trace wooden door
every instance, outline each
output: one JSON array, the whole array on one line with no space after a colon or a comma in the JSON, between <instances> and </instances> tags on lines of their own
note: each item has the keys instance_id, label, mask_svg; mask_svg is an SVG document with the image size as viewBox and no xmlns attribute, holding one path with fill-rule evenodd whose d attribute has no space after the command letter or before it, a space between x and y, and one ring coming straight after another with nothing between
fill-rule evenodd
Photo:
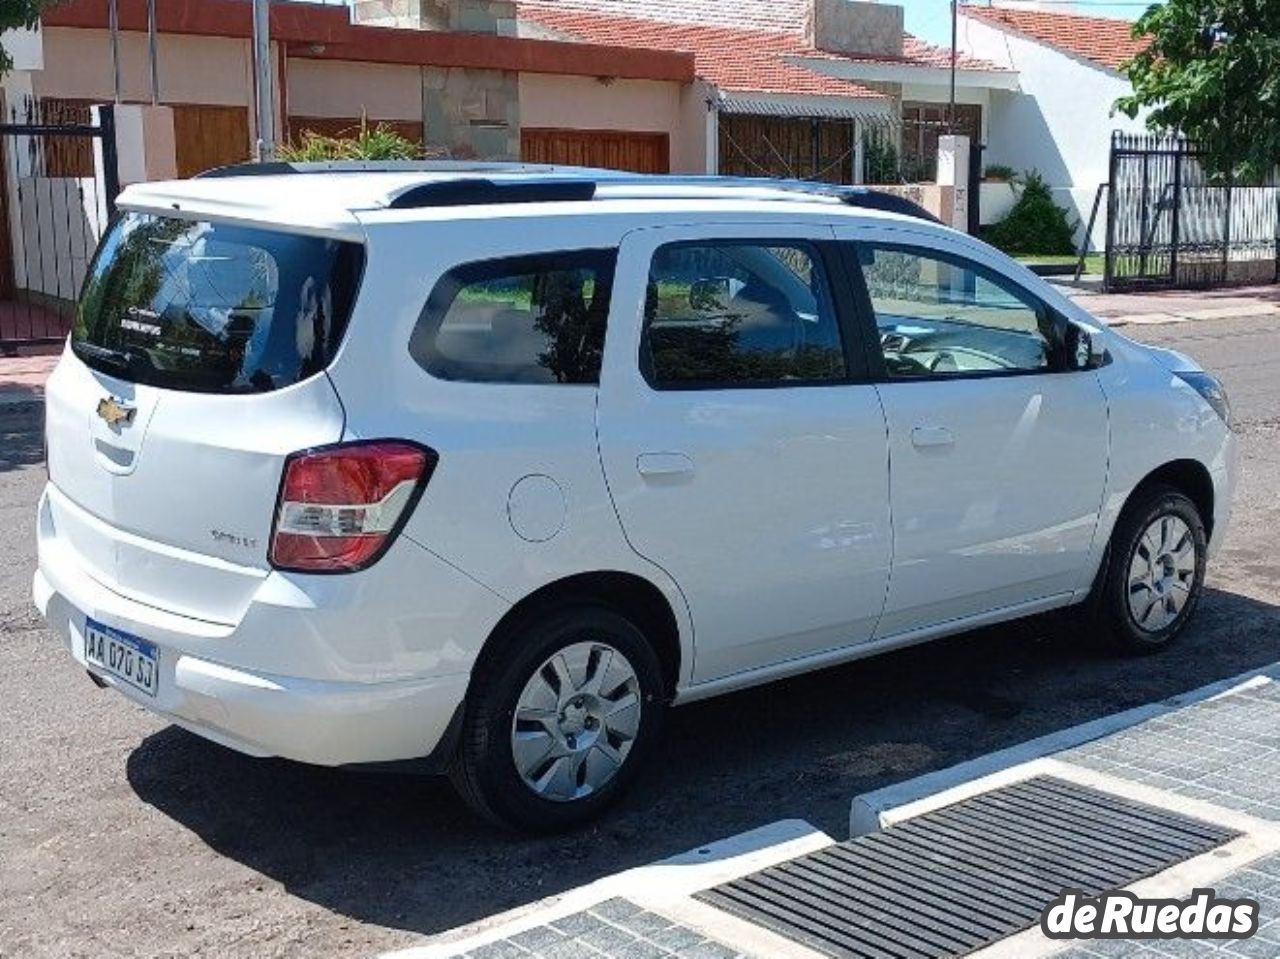
<instances>
[{"instance_id":1,"label":"wooden door","mask_svg":"<svg viewBox=\"0 0 1280 959\"><path fill-rule=\"evenodd\" d=\"M521 130L521 155L524 162L585 166L652 174L670 172L669 134L605 130L582 130L533 128Z\"/></svg>"},{"instance_id":2,"label":"wooden door","mask_svg":"<svg viewBox=\"0 0 1280 959\"><path fill-rule=\"evenodd\" d=\"M247 107L211 105L187 105L173 105L177 171L179 177L189 177L212 168L244 162L251 157L248 111Z\"/></svg>"}]
</instances>

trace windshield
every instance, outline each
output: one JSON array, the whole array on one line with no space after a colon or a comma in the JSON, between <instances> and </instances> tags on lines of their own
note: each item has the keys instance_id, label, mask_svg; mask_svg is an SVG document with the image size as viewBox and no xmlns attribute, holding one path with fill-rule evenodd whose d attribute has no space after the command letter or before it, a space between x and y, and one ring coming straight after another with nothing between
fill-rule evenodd
<instances>
[{"instance_id":1,"label":"windshield","mask_svg":"<svg viewBox=\"0 0 1280 959\"><path fill-rule=\"evenodd\" d=\"M364 262L360 244L251 228L129 212L118 221L103 240L84 286L72 334L72 349L88 365L131 381L185 391L230 393L261 392L282 388L321 372L332 359L345 330Z\"/></svg>"}]
</instances>

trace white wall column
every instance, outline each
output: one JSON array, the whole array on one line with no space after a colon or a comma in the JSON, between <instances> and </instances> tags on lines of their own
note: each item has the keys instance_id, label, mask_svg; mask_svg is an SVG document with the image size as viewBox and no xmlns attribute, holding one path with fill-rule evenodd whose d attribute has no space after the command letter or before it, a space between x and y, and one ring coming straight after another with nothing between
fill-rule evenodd
<instances>
[{"instance_id":1,"label":"white wall column","mask_svg":"<svg viewBox=\"0 0 1280 959\"><path fill-rule=\"evenodd\" d=\"M718 175L720 171L719 164L719 112L713 104L718 92L715 87L709 87L709 94L707 98L707 103L705 127L705 172L709 175Z\"/></svg>"},{"instance_id":2,"label":"white wall column","mask_svg":"<svg viewBox=\"0 0 1280 959\"><path fill-rule=\"evenodd\" d=\"M865 159L865 145L864 141L865 133L863 122L860 118L856 118L852 121L853 127L853 151L851 177L850 182L855 185L861 185L864 181Z\"/></svg>"},{"instance_id":3,"label":"white wall column","mask_svg":"<svg viewBox=\"0 0 1280 959\"><path fill-rule=\"evenodd\" d=\"M941 190L942 221L957 230L968 231L969 190L969 160L970 154L969 137L961 135L939 136L936 181Z\"/></svg>"},{"instance_id":4,"label":"white wall column","mask_svg":"<svg viewBox=\"0 0 1280 959\"><path fill-rule=\"evenodd\" d=\"M119 180L121 187L136 183L177 178L176 147L172 107L128 104L121 104L114 107Z\"/></svg>"}]
</instances>

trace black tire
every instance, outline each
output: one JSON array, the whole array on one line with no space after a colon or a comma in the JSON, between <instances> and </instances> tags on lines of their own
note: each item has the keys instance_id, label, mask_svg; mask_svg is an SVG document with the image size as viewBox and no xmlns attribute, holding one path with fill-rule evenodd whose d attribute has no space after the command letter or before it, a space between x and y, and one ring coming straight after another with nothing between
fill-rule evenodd
<instances>
[{"instance_id":1,"label":"black tire","mask_svg":"<svg viewBox=\"0 0 1280 959\"><path fill-rule=\"evenodd\" d=\"M479 662L469 691L459 749L451 771L451 780L464 801L481 816L499 825L518 830L547 833L571 829L596 817L625 792L649 754L660 729L666 703L662 670L654 649L634 623L610 609L596 604L576 604L543 611L512 625L506 635L495 637L495 652ZM513 722L519 698L527 685L554 654L582 642L604 644L625 657L638 682L640 713L638 729L620 766L599 788L580 798L552 800L536 793L518 771L512 745Z\"/></svg>"},{"instance_id":2,"label":"black tire","mask_svg":"<svg viewBox=\"0 0 1280 959\"><path fill-rule=\"evenodd\" d=\"M1166 648L1181 635L1198 606L1203 590L1207 553L1207 533L1198 509L1190 498L1172 486L1154 485L1138 492L1126 506L1117 523L1110 542L1107 556L1086 606L1087 617L1113 648L1132 654L1150 654ZM1143 536L1162 517L1176 518L1186 526L1194 551L1194 571L1189 577L1189 592L1181 608L1171 620L1156 627L1139 622L1130 602L1129 572L1139 551L1146 555ZM1145 586L1134 589L1139 606L1156 599L1158 595Z\"/></svg>"}]
</instances>

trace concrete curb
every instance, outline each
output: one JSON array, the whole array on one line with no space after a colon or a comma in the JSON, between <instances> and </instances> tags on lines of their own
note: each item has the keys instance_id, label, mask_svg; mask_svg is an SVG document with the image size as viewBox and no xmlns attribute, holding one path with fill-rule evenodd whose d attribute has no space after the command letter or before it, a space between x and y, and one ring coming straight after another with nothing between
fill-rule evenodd
<instances>
[{"instance_id":1,"label":"concrete curb","mask_svg":"<svg viewBox=\"0 0 1280 959\"><path fill-rule=\"evenodd\" d=\"M1026 767L1055 753L1076 747L1190 705L1219 697L1240 690L1280 680L1280 662L1153 703L1141 706L1062 730L940 770L853 797L850 809L850 836L858 836L874 832L926 812L963 800L986 790L1017 781L1034 772Z\"/></svg>"},{"instance_id":2,"label":"concrete curb","mask_svg":"<svg viewBox=\"0 0 1280 959\"><path fill-rule=\"evenodd\" d=\"M690 898L695 892L832 845L836 840L804 820L782 820L684 852L660 861L603 877L591 883L433 936L426 943L382 954L381 959L447 959L580 912L616 897L628 899L648 909L664 912L721 939L738 943L745 935L757 940L754 944L762 955L812 955L811 951L774 937L768 930L745 925L728 914L695 904Z\"/></svg>"},{"instance_id":3,"label":"concrete curb","mask_svg":"<svg viewBox=\"0 0 1280 959\"><path fill-rule=\"evenodd\" d=\"M1175 324L1202 323L1222 319L1263 319L1280 315L1280 308L1273 304L1244 304L1234 307L1219 307L1171 311L1158 311L1127 313L1112 315L1095 315L1098 320L1108 327L1139 326L1155 326Z\"/></svg>"}]
</instances>

